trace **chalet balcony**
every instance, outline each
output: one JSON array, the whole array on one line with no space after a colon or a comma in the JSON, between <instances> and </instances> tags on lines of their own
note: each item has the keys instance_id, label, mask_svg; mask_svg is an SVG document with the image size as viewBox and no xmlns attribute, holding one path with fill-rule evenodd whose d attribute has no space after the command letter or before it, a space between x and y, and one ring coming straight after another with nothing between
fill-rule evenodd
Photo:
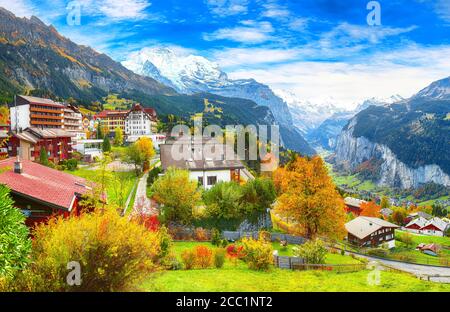
<instances>
[{"instance_id":1,"label":"chalet balcony","mask_svg":"<svg viewBox=\"0 0 450 312\"><path fill-rule=\"evenodd\" d=\"M62 120L63 118L62 116L52 115L47 115L35 114L31 114L31 118L34 119L47 119L58 120Z\"/></svg>"},{"instance_id":2,"label":"chalet balcony","mask_svg":"<svg viewBox=\"0 0 450 312\"><path fill-rule=\"evenodd\" d=\"M31 112L37 112L50 113L63 115L63 113L62 109L43 108L39 107L31 106L30 109Z\"/></svg>"},{"instance_id":3,"label":"chalet balcony","mask_svg":"<svg viewBox=\"0 0 450 312\"><path fill-rule=\"evenodd\" d=\"M31 120L30 124L37 126L62 126L63 124L62 122L50 121L43 121Z\"/></svg>"}]
</instances>

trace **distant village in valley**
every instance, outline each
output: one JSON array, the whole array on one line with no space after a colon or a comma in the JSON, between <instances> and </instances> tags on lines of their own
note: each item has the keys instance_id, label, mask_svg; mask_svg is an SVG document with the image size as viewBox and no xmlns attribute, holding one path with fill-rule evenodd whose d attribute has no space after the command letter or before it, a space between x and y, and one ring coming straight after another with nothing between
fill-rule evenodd
<instances>
[{"instance_id":1,"label":"distant village in valley","mask_svg":"<svg viewBox=\"0 0 450 312\"><path fill-rule=\"evenodd\" d=\"M112 207L124 219L137 220L154 232L166 227L173 244L182 246L186 240L199 247L206 243L221 247L232 257L241 243L248 244L245 237L267 245L267 265L293 270L327 267L331 270L343 270L342 262L354 271L363 269L367 260L389 261L403 266L416 263L446 268L450 265L449 232L450 227L448 211L439 206L417 206L412 203L400 205L387 197L371 197L369 192L357 197L333 185L321 157L307 158L288 150L282 162L269 153L258 161L263 165L275 161L272 172L257 171L247 159L239 159L233 146L217 137L203 137L200 143L181 133L174 136L158 117L156 109L132 102L123 107L86 113L76 105L33 96L17 95L9 106L8 118L2 118L1 135L0 185L8 187L14 207L22 212L25 218L24 224L32 231L45 227L50 220L58 217L63 227L66 220ZM304 192L297 186L291 185L297 178L300 185L309 179L315 179L326 195L308 195L304 199L326 200L326 206L303 207L295 192ZM314 209L330 227L311 227L314 221L304 217L307 211L302 209ZM434 275L407 267L405 272L433 279ZM179 265L189 269L195 264L189 263L183 251ZM317 177L301 176L309 165ZM177 150L189 151L181 159L173 152ZM206 150L216 151L214 159L205 154ZM321 254L317 260L309 252ZM297 219L292 216L303 210ZM320 189L306 191L315 194Z\"/></svg>"}]
</instances>

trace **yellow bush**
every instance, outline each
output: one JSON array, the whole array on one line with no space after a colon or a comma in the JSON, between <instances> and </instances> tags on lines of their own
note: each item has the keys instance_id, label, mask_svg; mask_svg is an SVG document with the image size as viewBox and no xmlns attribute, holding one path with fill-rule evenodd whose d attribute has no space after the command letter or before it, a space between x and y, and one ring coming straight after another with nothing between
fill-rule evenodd
<instances>
[{"instance_id":1,"label":"yellow bush","mask_svg":"<svg viewBox=\"0 0 450 312\"><path fill-rule=\"evenodd\" d=\"M41 225L35 229L32 254L32 263L27 269L14 279L14 285L11 290L30 291L121 291L133 289L140 279L157 268L162 259L160 233L149 231L143 226L121 217L114 211L108 211L104 213L94 213L66 219L60 218L50 221L48 225ZM81 267L81 286L70 286L67 282L67 277L70 272L67 264L74 261L78 262Z\"/></svg>"},{"instance_id":2,"label":"yellow bush","mask_svg":"<svg viewBox=\"0 0 450 312\"><path fill-rule=\"evenodd\" d=\"M263 239L256 240L248 238L244 238L242 241L243 250L245 255L244 259L247 263L250 269L259 270L268 270L273 262L273 249L272 244L268 242Z\"/></svg>"}]
</instances>

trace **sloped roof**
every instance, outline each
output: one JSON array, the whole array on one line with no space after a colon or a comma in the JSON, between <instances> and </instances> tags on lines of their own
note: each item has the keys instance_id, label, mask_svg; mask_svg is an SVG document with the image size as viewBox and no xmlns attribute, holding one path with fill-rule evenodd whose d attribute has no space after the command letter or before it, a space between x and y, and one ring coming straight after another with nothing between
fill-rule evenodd
<instances>
[{"instance_id":1,"label":"sloped roof","mask_svg":"<svg viewBox=\"0 0 450 312\"><path fill-rule=\"evenodd\" d=\"M346 197L344 200L345 204L350 206L359 207L359 209L362 203L367 203L367 201L351 197Z\"/></svg>"},{"instance_id":2,"label":"sloped roof","mask_svg":"<svg viewBox=\"0 0 450 312\"><path fill-rule=\"evenodd\" d=\"M360 216L345 224L345 227L348 232L360 239L364 238L376 231L380 229L385 227L392 228L398 228L399 226L381 219L372 217Z\"/></svg>"},{"instance_id":3,"label":"sloped roof","mask_svg":"<svg viewBox=\"0 0 450 312\"><path fill-rule=\"evenodd\" d=\"M181 137L180 140L160 145L160 155L162 168L165 170L170 167L172 167L194 171L213 170L236 169L243 169L245 167L234 152L231 146L225 145L209 138L200 143L194 143ZM226 159L226 155L234 155L233 159ZM215 155L205 155L205 152L210 152ZM185 156L181 151L187 151Z\"/></svg>"},{"instance_id":4,"label":"sloped roof","mask_svg":"<svg viewBox=\"0 0 450 312\"><path fill-rule=\"evenodd\" d=\"M409 222L405 227L407 228L415 224L419 226L419 228L421 228L425 226L428 222L429 221L422 217L419 217Z\"/></svg>"},{"instance_id":5,"label":"sloped roof","mask_svg":"<svg viewBox=\"0 0 450 312\"><path fill-rule=\"evenodd\" d=\"M380 210L380 214L384 215L385 216L390 216L393 212L393 210L389 208L384 208Z\"/></svg>"},{"instance_id":6,"label":"sloped roof","mask_svg":"<svg viewBox=\"0 0 450 312\"><path fill-rule=\"evenodd\" d=\"M25 100L30 103L35 104L44 104L63 107L64 105L60 103L58 103L50 99L41 98L32 96L17 95L17 97L19 97Z\"/></svg>"},{"instance_id":7,"label":"sloped roof","mask_svg":"<svg viewBox=\"0 0 450 312\"><path fill-rule=\"evenodd\" d=\"M444 232L447 228L450 225L441 219L436 217L434 217L426 223L424 227L428 226L429 225L433 225L439 229L440 230Z\"/></svg>"},{"instance_id":8,"label":"sloped roof","mask_svg":"<svg viewBox=\"0 0 450 312\"><path fill-rule=\"evenodd\" d=\"M88 183L85 179L78 177L26 160L22 161L23 172L20 174L14 172L14 166L15 158L10 158L0 162L0 178L0 184L6 185L14 192L48 204L56 208L67 210L71 210L75 198L77 194L85 194L90 188Z\"/></svg>"}]
</instances>

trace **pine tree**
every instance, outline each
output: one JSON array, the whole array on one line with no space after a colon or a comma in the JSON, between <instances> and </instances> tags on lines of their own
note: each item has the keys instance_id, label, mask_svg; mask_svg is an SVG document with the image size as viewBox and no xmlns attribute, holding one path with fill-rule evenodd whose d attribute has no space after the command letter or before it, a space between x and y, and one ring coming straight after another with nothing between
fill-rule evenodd
<instances>
[{"instance_id":1,"label":"pine tree","mask_svg":"<svg viewBox=\"0 0 450 312\"><path fill-rule=\"evenodd\" d=\"M48 159L48 155L45 147L42 147L40 151L40 156L39 160L40 164L47 166L49 162Z\"/></svg>"},{"instance_id":2,"label":"pine tree","mask_svg":"<svg viewBox=\"0 0 450 312\"><path fill-rule=\"evenodd\" d=\"M111 150L111 144L109 138L105 136L103 140L102 146L102 150L104 153L112 151Z\"/></svg>"}]
</instances>

